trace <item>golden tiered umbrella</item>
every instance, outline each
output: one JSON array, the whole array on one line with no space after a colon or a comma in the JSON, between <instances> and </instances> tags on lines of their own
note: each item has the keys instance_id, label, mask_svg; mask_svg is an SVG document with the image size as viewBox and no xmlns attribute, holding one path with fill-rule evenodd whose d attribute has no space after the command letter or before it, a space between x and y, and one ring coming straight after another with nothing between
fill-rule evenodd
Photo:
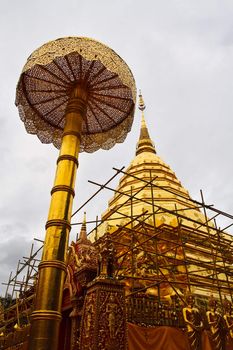
<instances>
[{"instance_id":1,"label":"golden tiered umbrella","mask_svg":"<svg viewBox=\"0 0 233 350\"><path fill-rule=\"evenodd\" d=\"M20 116L28 133L36 134L43 143L52 143L60 149L55 180L51 193L51 201L46 228L46 234L42 260L39 266L39 276L36 294L35 309L31 317L30 343L29 348L34 350L43 349L57 349L59 326L61 318L61 312L62 292L66 269L66 255L68 244L76 172L78 165L78 155L80 151L93 152L101 148L108 149L118 142L122 142L130 130L133 119L136 91L133 75L127 65L113 50L101 43L91 39L79 37L68 37L49 42L38 49L29 57L18 82L16 100Z\"/></svg>"}]
</instances>

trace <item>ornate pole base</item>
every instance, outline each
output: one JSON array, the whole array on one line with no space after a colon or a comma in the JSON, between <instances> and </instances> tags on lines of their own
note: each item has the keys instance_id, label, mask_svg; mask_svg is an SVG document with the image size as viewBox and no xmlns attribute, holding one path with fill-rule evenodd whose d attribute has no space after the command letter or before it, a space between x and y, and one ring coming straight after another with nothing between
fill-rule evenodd
<instances>
[{"instance_id":1,"label":"ornate pole base","mask_svg":"<svg viewBox=\"0 0 233 350\"><path fill-rule=\"evenodd\" d=\"M124 288L122 283L112 279L97 279L89 284L84 305L84 310L81 328L80 349L85 350L125 350L127 345L126 330L126 320L125 301Z\"/></svg>"}]
</instances>

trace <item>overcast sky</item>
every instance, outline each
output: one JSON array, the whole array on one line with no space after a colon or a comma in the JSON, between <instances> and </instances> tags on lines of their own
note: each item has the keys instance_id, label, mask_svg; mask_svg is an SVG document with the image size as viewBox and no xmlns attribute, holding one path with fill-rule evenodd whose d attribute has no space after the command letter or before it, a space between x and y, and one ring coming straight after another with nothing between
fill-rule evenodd
<instances>
[{"instance_id":1,"label":"overcast sky","mask_svg":"<svg viewBox=\"0 0 233 350\"><path fill-rule=\"evenodd\" d=\"M0 16L0 95L0 147L1 163L0 182L1 186L0 203L0 282L5 282L11 270L15 270L18 259L27 255L34 237L43 239L56 160L59 152L51 145L42 145L35 135L27 135L14 104L16 85L22 68L28 56L38 47L50 40L67 36L87 36L101 41L111 47L127 62L135 77L137 88L142 90L145 102L147 107L145 113L147 123L159 155L170 165L193 198L200 199L199 190L203 189L206 202L232 214L233 210L233 164L232 159L233 135L233 20L233 2L229 0L143 0L87 0L43 0L37 1L22 0L18 1L2 1ZM125 142L108 151L99 151L93 154L81 154L74 205L75 210L98 188L86 182L90 179L103 184L114 172L111 167L127 166L134 155L140 124L140 112L136 111L133 127ZM87 207L87 220L95 219L107 206L107 200L112 194L108 192ZM81 220L83 212L79 212L72 222L77 222ZM76 236L77 227L71 231L71 240ZM5 289L0 285L0 296Z\"/></svg>"}]
</instances>

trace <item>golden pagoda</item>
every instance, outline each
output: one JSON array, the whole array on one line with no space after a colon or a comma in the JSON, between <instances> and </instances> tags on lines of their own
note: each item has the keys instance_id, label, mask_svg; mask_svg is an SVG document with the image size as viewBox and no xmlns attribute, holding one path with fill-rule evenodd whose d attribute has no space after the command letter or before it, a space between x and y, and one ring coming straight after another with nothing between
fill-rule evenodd
<instances>
[{"instance_id":1,"label":"golden pagoda","mask_svg":"<svg viewBox=\"0 0 233 350\"><path fill-rule=\"evenodd\" d=\"M177 216L175 212L179 213L182 224L192 228L196 228L196 221L203 224L206 220L204 216L200 211L198 207L190 197L188 192L177 178L175 173L171 169L158 155L156 151L155 146L149 135L144 115L145 106L143 100L142 95L139 95L139 105L142 112L141 127L139 139L136 148L136 154L120 180L119 185L116 190L114 197L109 203L108 208L103 215L103 220L106 221L111 212L114 212L116 208L124 203L129 195L133 195L133 215L139 215L144 211L148 211L148 217L145 221L149 224L159 226L163 223L172 226L177 226ZM126 215L130 215L131 211L130 206L130 201L128 201L121 207L121 211ZM156 213L152 214L152 203L156 208ZM112 226L114 216L111 215ZM144 186L147 182L151 186Z\"/></svg>"},{"instance_id":2,"label":"golden pagoda","mask_svg":"<svg viewBox=\"0 0 233 350\"><path fill-rule=\"evenodd\" d=\"M158 155L145 121L145 105L140 92L139 99L139 108L141 112L141 126L134 158L126 169L115 169L117 175L122 174L117 188L110 188L110 180L104 185L95 183L102 190L112 190L114 194L100 220L96 220L96 227L88 233L89 222L85 215L77 238L69 246L66 274L62 297L62 319L59 333L58 350L65 350L182 350L233 350L233 321L232 306L233 284L233 240L231 235L218 227L215 220L219 215L232 221L232 215L223 212L210 205L205 204L203 194L201 201L193 200L171 169ZM29 317L34 307L36 284L28 287L10 307L0 309L0 334L0 349L28 349ZM18 284L17 278L11 278L11 283ZM20 323L20 329L13 328L16 322Z\"/></svg>"}]
</instances>

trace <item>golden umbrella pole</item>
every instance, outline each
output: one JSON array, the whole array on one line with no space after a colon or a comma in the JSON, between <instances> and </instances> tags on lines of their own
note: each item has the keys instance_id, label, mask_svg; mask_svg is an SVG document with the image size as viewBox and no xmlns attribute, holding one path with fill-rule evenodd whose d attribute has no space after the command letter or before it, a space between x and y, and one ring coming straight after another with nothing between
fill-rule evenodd
<instances>
[{"instance_id":1,"label":"golden umbrella pole","mask_svg":"<svg viewBox=\"0 0 233 350\"><path fill-rule=\"evenodd\" d=\"M30 317L32 321L30 334L29 349L33 350L40 349L56 349L58 344L59 327L61 318L61 308L63 287L66 270L66 255L68 244L72 206L76 174L78 163L78 157L80 145L82 121L85 115L87 92L78 84L73 90L67 106L65 120L65 126L63 134L61 148L57 163L57 169L55 179L54 186L51 192L51 201L48 218L46 225L46 235L42 259L42 261L39 266L39 278L36 293L36 299L35 310Z\"/></svg>"},{"instance_id":2,"label":"golden umbrella pole","mask_svg":"<svg viewBox=\"0 0 233 350\"><path fill-rule=\"evenodd\" d=\"M78 151L93 152L99 149L109 149L119 142L123 142L132 125L136 95L135 81L129 68L123 60L111 49L105 45L92 39L79 37L67 37L46 43L32 53L29 57L20 76L16 92L16 104L21 118L28 133L37 135L42 143L53 143L55 147L60 149L54 186L51 192L52 196L48 219L46 226L46 235L42 261L39 267L39 276L36 291L35 309L31 317L32 322L30 334L29 350L56 350L58 341L59 325L61 318L61 308L63 287L66 270L66 259L76 172L78 164Z\"/></svg>"}]
</instances>

